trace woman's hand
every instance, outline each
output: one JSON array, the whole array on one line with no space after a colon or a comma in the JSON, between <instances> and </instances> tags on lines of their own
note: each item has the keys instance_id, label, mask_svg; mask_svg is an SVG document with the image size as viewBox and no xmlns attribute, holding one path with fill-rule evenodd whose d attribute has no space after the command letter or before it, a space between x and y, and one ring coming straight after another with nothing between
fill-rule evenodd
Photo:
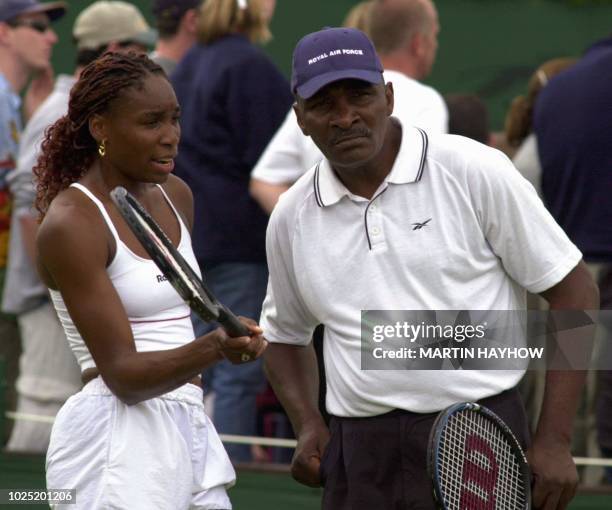
<instances>
[{"instance_id":1,"label":"woman's hand","mask_svg":"<svg viewBox=\"0 0 612 510\"><path fill-rule=\"evenodd\" d=\"M250 330L250 336L232 337L228 336L224 329L220 327L209 334L217 346L217 350L221 358L225 358L234 364L241 364L256 360L261 356L267 347L268 343L262 335L263 331L251 318L239 317L240 321Z\"/></svg>"}]
</instances>

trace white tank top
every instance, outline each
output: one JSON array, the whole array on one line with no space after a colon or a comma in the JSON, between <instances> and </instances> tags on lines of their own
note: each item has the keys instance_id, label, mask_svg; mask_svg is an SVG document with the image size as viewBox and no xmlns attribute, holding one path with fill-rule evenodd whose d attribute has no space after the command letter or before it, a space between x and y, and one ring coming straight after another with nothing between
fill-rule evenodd
<instances>
[{"instance_id":1,"label":"white tank top","mask_svg":"<svg viewBox=\"0 0 612 510\"><path fill-rule=\"evenodd\" d=\"M194 339L194 333L190 317L190 310L174 289L166 280L153 261L139 256L130 250L121 240L103 204L85 186L74 182L70 187L75 187L87 195L97 206L111 231L116 243L116 252L112 261L107 268L107 272L122 302L130 323L137 351L141 352L171 349L186 344ZM59 291L50 290L51 298L72 350L76 357L82 371L96 366L94 361L83 339L73 323ZM189 232L163 188L158 186L179 221L180 227L180 239L178 250L197 274L201 276L193 251Z\"/></svg>"}]
</instances>

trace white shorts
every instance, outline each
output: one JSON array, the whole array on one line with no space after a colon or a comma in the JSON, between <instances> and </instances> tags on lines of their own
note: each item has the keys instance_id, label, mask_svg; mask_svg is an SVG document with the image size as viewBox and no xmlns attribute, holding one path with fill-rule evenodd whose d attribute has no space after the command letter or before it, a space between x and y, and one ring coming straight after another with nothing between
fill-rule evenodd
<instances>
[{"instance_id":1,"label":"white shorts","mask_svg":"<svg viewBox=\"0 0 612 510\"><path fill-rule=\"evenodd\" d=\"M53 427L46 463L47 489L76 489L76 504L52 506L69 510L87 509L174 510L192 509L217 510L232 509L226 490L235 483L235 472L213 425L205 412L200 388L189 383L167 394L129 406L118 400L99 377L87 384L82 390L67 401L59 412Z\"/></svg>"}]
</instances>

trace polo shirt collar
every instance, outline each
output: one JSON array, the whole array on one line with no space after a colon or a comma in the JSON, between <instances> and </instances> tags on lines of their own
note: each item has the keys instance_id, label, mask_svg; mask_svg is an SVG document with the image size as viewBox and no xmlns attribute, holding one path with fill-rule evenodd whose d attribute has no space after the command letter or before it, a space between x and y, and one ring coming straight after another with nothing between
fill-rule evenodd
<instances>
[{"instance_id":1,"label":"polo shirt collar","mask_svg":"<svg viewBox=\"0 0 612 510\"><path fill-rule=\"evenodd\" d=\"M419 128L408 126L402 126L402 134L401 145L392 168L383 183L404 184L417 183L422 177L426 159L428 143L427 134ZM325 158L316 166L313 181L315 198L320 208L332 205L338 202L345 196L352 196L351 192L343 184L332 169L328 160Z\"/></svg>"}]
</instances>

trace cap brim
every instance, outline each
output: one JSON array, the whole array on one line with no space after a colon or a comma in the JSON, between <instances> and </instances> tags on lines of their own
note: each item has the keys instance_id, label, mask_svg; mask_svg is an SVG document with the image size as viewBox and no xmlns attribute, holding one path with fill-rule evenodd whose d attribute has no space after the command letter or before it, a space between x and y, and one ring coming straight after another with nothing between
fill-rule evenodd
<instances>
[{"instance_id":1,"label":"cap brim","mask_svg":"<svg viewBox=\"0 0 612 510\"><path fill-rule=\"evenodd\" d=\"M374 84L380 84L384 83L383 74L379 71L371 71L360 69L346 69L344 70L338 70L329 72L315 77L298 87L297 86L295 91L300 98L307 99L311 97L322 88L333 82L345 79L355 79L365 81Z\"/></svg>"},{"instance_id":2,"label":"cap brim","mask_svg":"<svg viewBox=\"0 0 612 510\"><path fill-rule=\"evenodd\" d=\"M63 2L50 2L46 3L40 4L33 8L22 12L21 14L39 13L43 13L47 15L52 22L62 17L66 13L67 9L67 5Z\"/></svg>"},{"instance_id":3,"label":"cap brim","mask_svg":"<svg viewBox=\"0 0 612 510\"><path fill-rule=\"evenodd\" d=\"M150 29L146 31L138 34L130 38L131 41L141 44L148 47L154 47L157 41L158 37L158 32L154 29Z\"/></svg>"}]
</instances>

